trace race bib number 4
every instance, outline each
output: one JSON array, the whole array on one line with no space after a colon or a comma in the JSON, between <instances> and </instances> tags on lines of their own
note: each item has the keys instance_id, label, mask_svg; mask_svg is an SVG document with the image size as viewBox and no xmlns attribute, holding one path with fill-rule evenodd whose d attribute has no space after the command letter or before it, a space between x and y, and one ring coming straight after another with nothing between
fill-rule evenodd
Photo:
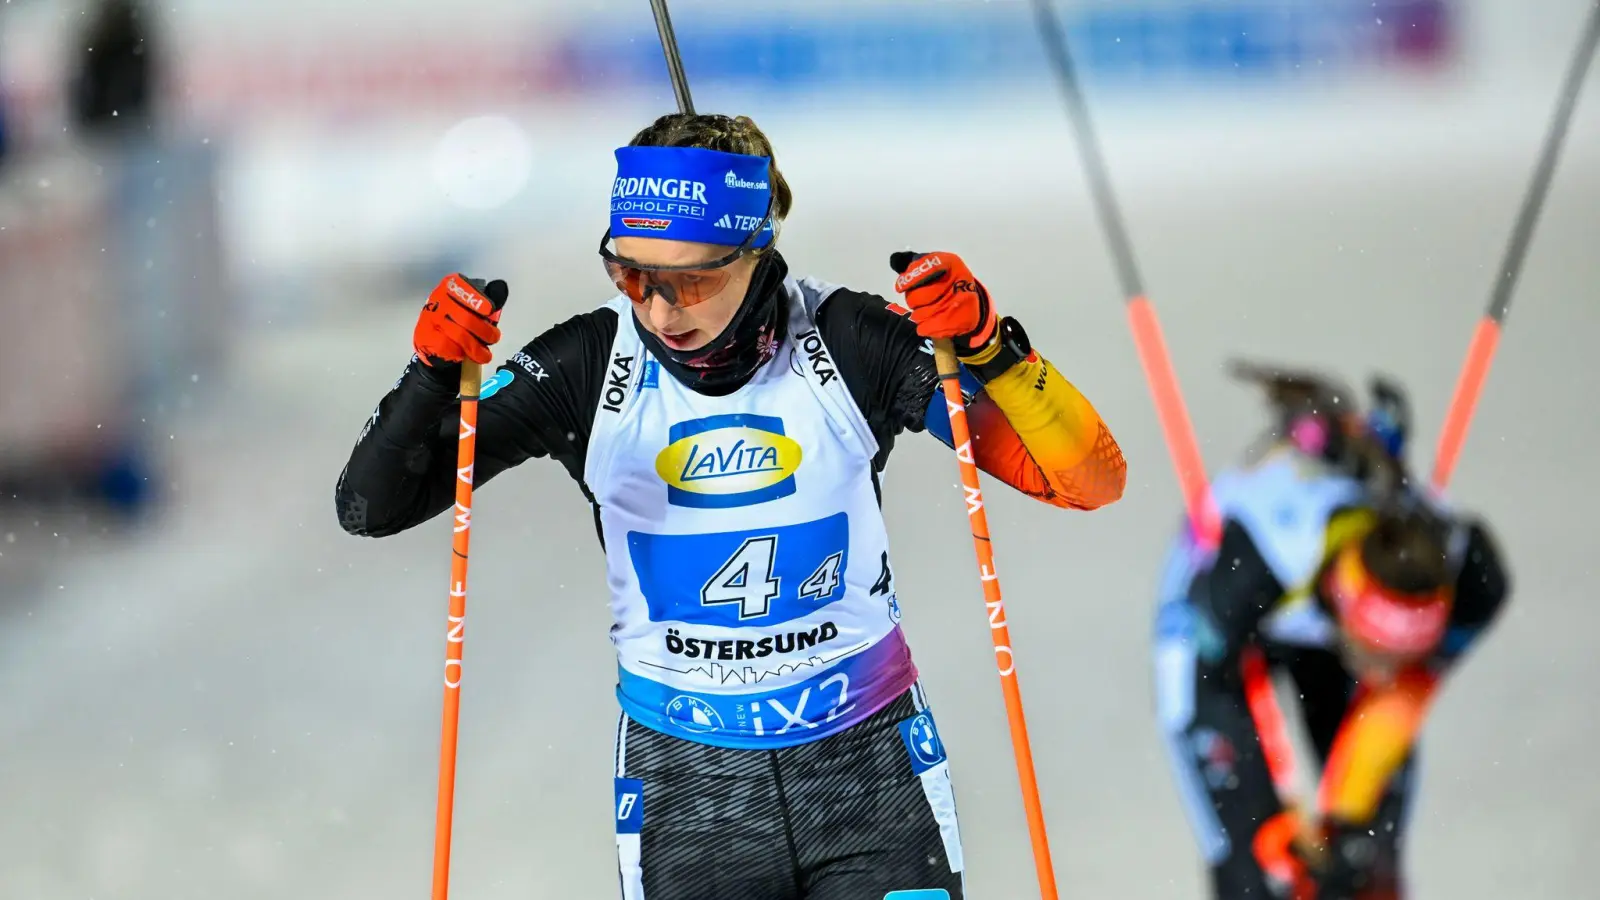
<instances>
[{"instance_id":1,"label":"race bib number 4","mask_svg":"<svg viewBox=\"0 0 1600 900\"><path fill-rule=\"evenodd\" d=\"M661 535L638 532L628 533L628 551L652 621L671 621L728 627L766 626L792 621L844 597L849 538L848 516L841 513L817 521L768 529L696 535Z\"/></svg>"}]
</instances>

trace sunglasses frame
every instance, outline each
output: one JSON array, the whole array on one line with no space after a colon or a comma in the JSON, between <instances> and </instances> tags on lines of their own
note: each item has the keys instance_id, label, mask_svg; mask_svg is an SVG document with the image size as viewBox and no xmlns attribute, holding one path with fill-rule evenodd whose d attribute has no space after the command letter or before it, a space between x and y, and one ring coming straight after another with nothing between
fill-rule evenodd
<instances>
[{"instance_id":1,"label":"sunglasses frame","mask_svg":"<svg viewBox=\"0 0 1600 900\"><path fill-rule=\"evenodd\" d=\"M760 223L745 238L742 243L726 256L703 263L683 265L645 265L612 253L607 246L613 238L609 226L601 239L598 252L604 263L643 272L668 272L713 270L727 267L752 250L752 244L772 220L776 198L772 198ZM644 300L632 301L640 304ZM651 295L645 294L645 300Z\"/></svg>"}]
</instances>

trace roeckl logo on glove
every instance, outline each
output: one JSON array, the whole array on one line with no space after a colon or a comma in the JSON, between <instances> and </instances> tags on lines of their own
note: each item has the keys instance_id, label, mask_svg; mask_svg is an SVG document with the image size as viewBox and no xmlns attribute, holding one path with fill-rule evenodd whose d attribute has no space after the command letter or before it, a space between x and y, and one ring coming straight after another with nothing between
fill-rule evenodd
<instances>
[{"instance_id":1,"label":"roeckl logo on glove","mask_svg":"<svg viewBox=\"0 0 1600 900\"><path fill-rule=\"evenodd\" d=\"M476 290L462 285L452 277L448 282L446 287L450 294L476 312L482 313L487 302Z\"/></svg>"},{"instance_id":2,"label":"roeckl logo on glove","mask_svg":"<svg viewBox=\"0 0 1600 900\"><path fill-rule=\"evenodd\" d=\"M898 278L896 284L896 290L900 292L906 291L922 277L943 266L942 258L935 254L931 254L921 258L914 268L909 269Z\"/></svg>"}]
</instances>

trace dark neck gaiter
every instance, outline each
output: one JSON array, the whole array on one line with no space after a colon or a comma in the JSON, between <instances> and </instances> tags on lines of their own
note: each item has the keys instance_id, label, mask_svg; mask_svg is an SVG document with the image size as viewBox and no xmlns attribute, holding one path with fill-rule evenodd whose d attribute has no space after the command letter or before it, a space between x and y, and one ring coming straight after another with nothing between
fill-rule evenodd
<instances>
[{"instance_id":1,"label":"dark neck gaiter","mask_svg":"<svg viewBox=\"0 0 1600 900\"><path fill-rule=\"evenodd\" d=\"M782 283L788 272L786 263L774 249L764 254L756 267L742 304L723 332L703 347L686 351L670 349L640 324L637 314L633 317L636 332L649 350L676 379L696 392L711 396L727 395L741 388L764 363L771 359L786 336L787 318L787 297Z\"/></svg>"}]
</instances>

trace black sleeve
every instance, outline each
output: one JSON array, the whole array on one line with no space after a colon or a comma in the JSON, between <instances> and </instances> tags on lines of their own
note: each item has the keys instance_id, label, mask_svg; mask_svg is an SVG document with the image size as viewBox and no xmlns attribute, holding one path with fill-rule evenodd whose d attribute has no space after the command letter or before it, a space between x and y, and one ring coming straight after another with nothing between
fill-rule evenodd
<instances>
[{"instance_id":1,"label":"black sleeve","mask_svg":"<svg viewBox=\"0 0 1600 900\"><path fill-rule=\"evenodd\" d=\"M1497 544L1486 526L1479 521L1467 524L1468 532L1465 556L1457 581L1455 598L1448 630L1440 655L1445 662L1453 661L1463 655L1500 613L1510 589L1510 577L1504 566Z\"/></svg>"},{"instance_id":2,"label":"black sleeve","mask_svg":"<svg viewBox=\"0 0 1600 900\"><path fill-rule=\"evenodd\" d=\"M853 399L868 421L880 449L873 466L881 472L897 435L903 431L922 432L927 412L939 383L930 343L921 337L907 315L880 296L841 288L825 298L817 313L818 330Z\"/></svg>"},{"instance_id":3,"label":"black sleeve","mask_svg":"<svg viewBox=\"0 0 1600 900\"><path fill-rule=\"evenodd\" d=\"M350 535L377 536L395 534L434 517L453 503L459 426L459 366L430 368L414 358L369 420L336 484L336 509L342 526ZM548 456L560 461L580 486L589 435L603 380L606 358L618 325L614 310L600 309L568 320L541 334L503 364L479 404L474 487L529 458Z\"/></svg>"},{"instance_id":4,"label":"black sleeve","mask_svg":"<svg viewBox=\"0 0 1600 900\"><path fill-rule=\"evenodd\" d=\"M1193 603L1214 630L1217 646L1210 648L1209 660L1220 665L1234 660L1255 632L1261 620L1284 595L1285 590L1256 546L1247 529L1235 519L1225 521L1221 542L1213 566L1197 574L1190 593Z\"/></svg>"}]
</instances>

